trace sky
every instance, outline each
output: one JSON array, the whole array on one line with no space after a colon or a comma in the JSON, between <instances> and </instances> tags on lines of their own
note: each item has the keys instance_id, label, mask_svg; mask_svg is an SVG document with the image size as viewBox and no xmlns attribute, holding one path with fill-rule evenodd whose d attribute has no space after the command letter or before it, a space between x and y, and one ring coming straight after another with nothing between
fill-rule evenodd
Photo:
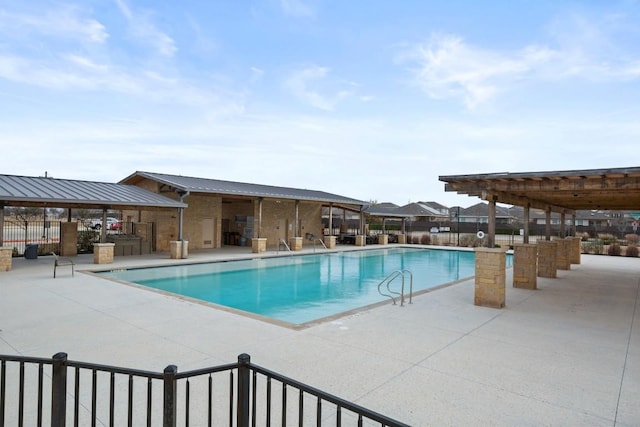
<instances>
[{"instance_id":1,"label":"sky","mask_svg":"<svg viewBox=\"0 0 640 427\"><path fill-rule=\"evenodd\" d=\"M117 182L138 170L324 191L361 200L402 204L432 200L448 206L470 206L481 200L445 191L440 175L592 169L640 166L640 1L486 0L349 0L143 0L0 0L0 174Z\"/></svg>"}]
</instances>

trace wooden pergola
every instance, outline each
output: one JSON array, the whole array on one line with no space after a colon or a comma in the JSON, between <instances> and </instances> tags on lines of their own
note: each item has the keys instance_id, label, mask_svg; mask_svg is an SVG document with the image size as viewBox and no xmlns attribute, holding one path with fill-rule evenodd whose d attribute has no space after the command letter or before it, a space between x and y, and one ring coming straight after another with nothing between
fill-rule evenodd
<instances>
[{"instance_id":1,"label":"wooden pergola","mask_svg":"<svg viewBox=\"0 0 640 427\"><path fill-rule=\"evenodd\" d=\"M509 173L494 173L484 174L440 176L439 180L445 182L445 191L479 197L489 202L488 235L487 247L493 247L495 242L495 222L496 202L524 207L524 243L528 243L529 208L541 209L546 212L546 239L550 240L551 230L551 213L555 212L561 215L561 233L565 232L565 215L572 215L573 221L572 234L575 234L575 210L640 210L640 167L624 168L541 172Z\"/></svg>"}]
</instances>

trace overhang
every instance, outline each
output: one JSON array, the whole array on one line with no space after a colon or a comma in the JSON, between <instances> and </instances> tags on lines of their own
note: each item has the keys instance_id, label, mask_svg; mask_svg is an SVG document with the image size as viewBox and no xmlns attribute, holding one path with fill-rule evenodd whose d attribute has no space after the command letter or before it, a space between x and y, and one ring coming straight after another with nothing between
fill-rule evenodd
<instances>
[{"instance_id":1,"label":"overhang","mask_svg":"<svg viewBox=\"0 0 640 427\"><path fill-rule=\"evenodd\" d=\"M445 182L445 191L455 192L501 203L547 210L570 213L580 210L636 210L640 208L640 167L625 168L513 173L508 172L484 174L439 176L439 180Z\"/></svg>"},{"instance_id":2,"label":"overhang","mask_svg":"<svg viewBox=\"0 0 640 427\"><path fill-rule=\"evenodd\" d=\"M186 204L132 185L111 183L22 176L0 175L0 205L25 207L29 206L40 207L45 206L62 208L109 209L121 210L142 207L150 209L161 208L174 208L187 207Z\"/></svg>"}]
</instances>

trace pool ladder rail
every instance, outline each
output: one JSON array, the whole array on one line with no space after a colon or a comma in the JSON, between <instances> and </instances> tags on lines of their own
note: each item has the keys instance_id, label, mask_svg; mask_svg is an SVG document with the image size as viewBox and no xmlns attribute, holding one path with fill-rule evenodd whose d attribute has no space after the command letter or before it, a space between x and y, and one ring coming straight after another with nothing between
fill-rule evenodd
<instances>
[{"instance_id":1,"label":"pool ladder rail","mask_svg":"<svg viewBox=\"0 0 640 427\"><path fill-rule=\"evenodd\" d=\"M316 245L316 241L320 242L320 243L325 250L327 250L328 249L325 244L323 240L319 238L315 238L315 240L313 240L313 249L315 253Z\"/></svg>"},{"instance_id":2,"label":"pool ladder rail","mask_svg":"<svg viewBox=\"0 0 640 427\"><path fill-rule=\"evenodd\" d=\"M293 253L286 241L284 239L280 239L278 246L278 252L279 252L281 247L284 245L284 246L288 252L292 255Z\"/></svg>"},{"instance_id":3,"label":"pool ladder rail","mask_svg":"<svg viewBox=\"0 0 640 427\"><path fill-rule=\"evenodd\" d=\"M378 284L378 292L383 296L391 298L395 306L396 304L396 295L400 300L400 307L404 306L405 298L405 277L409 276L409 295L408 293L409 304L412 304L413 274L408 270L405 269L401 270L396 270L390 274ZM401 278L401 288L400 292L391 290L391 284L396 278ZM383 287L386 288L386 294L383 290Z\"/></svg>"}]
</instances>

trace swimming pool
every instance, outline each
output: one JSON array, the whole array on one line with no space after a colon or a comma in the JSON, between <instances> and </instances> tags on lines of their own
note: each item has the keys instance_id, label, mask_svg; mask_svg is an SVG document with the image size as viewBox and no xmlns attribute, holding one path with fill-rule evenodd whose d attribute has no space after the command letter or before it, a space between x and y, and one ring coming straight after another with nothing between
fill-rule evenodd
<instances>
[{"instance_id":1,"label":"swimming pool","mask_svg":"<svg viewBox=\"0 0 640 427\"><path fill-rule=\"evenodd\" d=\"M413 293L473 276L475 267L475 254L471 251L405 248L390 248L268 258L111 271L99 273L104 276L224 306L292 324L299 325L353 310L358 308L391 299L379 294L378 285L385 277L397 270L409 270L413 274ZM399 289L401 281L391 284Z\"/></svg>"}]
</instances>

